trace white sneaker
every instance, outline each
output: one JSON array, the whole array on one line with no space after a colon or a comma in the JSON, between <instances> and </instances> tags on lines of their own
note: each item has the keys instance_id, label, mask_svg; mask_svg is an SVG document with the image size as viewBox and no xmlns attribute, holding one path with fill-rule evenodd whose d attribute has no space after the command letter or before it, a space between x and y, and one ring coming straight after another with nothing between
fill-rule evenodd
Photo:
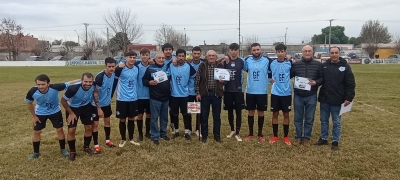
<instances>
[{"instance_id":1,"label":"white sneaker","mask_svg":"<svg viewBox=\"0 0 400 180\"><path fill-rule=\"evenodd\" d=\"M236 132L235 131L231 131L231 132L228 136L227 134L227 138L231 138Z\"/></svg>"},{"instance_id":2,"label":"white sneaker","mask_svg":"<svg viewBox=\"0 0 400 180\"><path fill-rule=\"evenodd\" d=\"M236 140L240 142L242 141L241 137L239 135L235 135Z\"/></svg>"},{"instance_id":3,"label":"white sneaker","mask_svg":"<svg viewBox=\"0 0 400 180\"><path fill-rule=\"evenodd\" d=\"M198 132L200 131L196 130L195 133L198 138L198 136L202 137L202 135Z\"/></svg>"},{"instance_id":4,"label":"white sneaker","mask_svg":"<svg viewBox=\"0 0 400 180\"><path fill-rule=\"evenodd\" d=\"M140 143L133 141L135 140L130 140L129 142L134 145L139 146L140 146Z\"/></svg>"},{"instance_id":5,"label":"white sneaker","mask_svg":"<svg viewBox=\"0 0 400 180\"><path fill-rule=\"evenodd\" d=\"M120 144L119 142L119 147L121 148L125 146L126 142L125 140L121 140Z\"/></svg>"}]
</instances>

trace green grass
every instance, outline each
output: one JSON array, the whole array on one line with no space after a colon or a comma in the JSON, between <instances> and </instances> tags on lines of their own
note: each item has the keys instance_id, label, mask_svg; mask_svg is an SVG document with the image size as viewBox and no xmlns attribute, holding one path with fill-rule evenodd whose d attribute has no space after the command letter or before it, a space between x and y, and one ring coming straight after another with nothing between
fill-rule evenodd
<instances>
[{"instance_id":1,"label":"green grass","mask_svg":"<svg viewBox=\"0 0 400 180\"><path fill-rule=\"evenodd\" d=\"M34 85L34 79L38 74L45 73L49 75L52 82L62 82L79 78L82 72L88 71L95 74L103 69L100 67L0 67L0 73L1 77L0 82L0 124L0 179L395 179L400 178L400 132L399 116L400 98L398 94L400 73L400 65L352 65L357 84L355 103L353 107L353 111L343 116L342 140L340 144L340 152L331 152L330 146L318 147L288 147L281 141L273 145L266 143L260 143L255 140L248 142L237 142L233 139L225 139L229 131L229 127L226 116L226 112L222 112L222 135L224 142L220 144L214 142L211 134L208 143L203 144L195 140L189 142L185 141L183 137L169 142L162 141L160 146L155 146L147 139L139 147L128 144L123 149L119 148L109 149L104 146L104 134L102 123L99 127L99 138L103 152L99 155L88 156L79 150L77 158L73 163L60 155L56 134L49 121L42 134L41 157L31 162L26 161L32 151L31 137L32 133L31 117L23 100L30 87ZM118 128L118 122L113 114L112 121L111 137L114 143L118 143L120 139ZM272 137L271 112L266 112L266 121L264 127L264 135L268 138ZM314 125L312 142L318 140L320 129L318 104ZM83 143L83 126L79 123L77 134L77 145L78 151ZM247 122L247 113L243 110L242 138L248 133ZM293 139L294 135L294 125L291 121L289 136ZM279 126L280 134L283 126ZM212 134L212 125L209 130ZM293 120L293 112L290 119Z\"/></svg>"}]
</instances>

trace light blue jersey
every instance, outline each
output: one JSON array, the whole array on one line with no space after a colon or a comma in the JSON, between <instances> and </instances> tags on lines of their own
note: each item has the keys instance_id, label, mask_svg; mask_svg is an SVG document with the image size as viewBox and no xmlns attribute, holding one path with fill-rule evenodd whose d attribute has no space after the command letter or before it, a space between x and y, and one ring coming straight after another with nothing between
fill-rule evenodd
<instances>
[{"instance_id":1,"label":"light blue jersey","mask_svg":"<svg viewBox=\"0 0 400 180\"><path fill-rule=\"evenodd\" d=\"M292 63L290 61L286 61L280 62L278 60L274 60L270 65L270 68L272 73L272 77L275 81L272 86L271 92L273 95L282 96L287 96L292 95L292 91L290 79L290 75L291 67Z\"/></svg>"},{"instance_id":2,"label":"light blue jersey","mask_svg":"<svg viewBox=\"0 0 400 180\"><path fill-rule=\"evenodd\" d=\"M195 69L188 64L189 63L185 63L182 65L175 66L171 64L170 63L169 72L170 70L171 88L171 96L174 97L188 97L189 95L189 89L188 87L190 76L192 76L196 73Z\"/></svg>"},{"instance_id":3,"label":"light blue jersey","mask_svg":"<svg viewBox=\"0 0 400 180\"><path fill-rule=\"evenodd\" d=\"M125 65L125 67L121 68L117 67L115 71L115 76L118 77L118 80L116 88L116 92L117 100L120 101L129 102L138 100L137 95L138 76L139 70L137 66L133 66L132 69Z\"/></svg>"},{"instance_id":4,"label":"light blue jersey","mask_svg":"<svg viewBox=\"0 0 400 180\"><path fill-rule=\"evenodd\" d=\"M80 82L79 84L78 84L76 84L69 86L67 90L63 96L64 99L66 100L70 107L78 108L79 107L84 106L88 104L93 101L93 94L95 87L93 84L88 90L84 90Z\"/></svg>"},{"instance_id":5,"label":"light blue jersey","mask_svg":"<svg viewBox=\"0 0 400 180\"><path fill-rule=\"evenodd\" d=\"M137 91L138 99L150 99L149 91L149 87L144 86L142 80L143 77L146 71L146 70L149 66L150 65L145 66L141 63L138 64L139 71L138 78Z\"/></svg>"},{"instance_id":6,"label":"light blue jersey","mask_svg":"<svg viewBox=\"0 0 400 180\"><path fill-rule=\"evenodd\" d=\"M189 79L188 88L189 86L189 95L194 96L196 96L195 89L195 80L197 73L198 70L200 65L203 61L201 59L198 64L196 64L193 62L190 63L191 66L195 69L196 73L192 76Z\"/></svg>"},{"instance_id":7,"label":"light blue jersey","mask_svg":"<svg viewBox=\"0 0 400 180\"><path fill-rule=\"evenodd\" d=\"M268 70L269 60L262 56L258 59L255 59L252 57L247 58L246 63L248 65L244 66L247 68L248 73L247 80L246 93L251 94L268 94Z\"/></svg>"},{"instance_id":8,"label":"light blue jersey","mask_svg":"<svg viewBox=\"0 0 400 180\"><path fill-rule=\"evenodd\" d=\"M56 113L60 111L61 110L59 102L59 97L57 92L65 90L69 87L69 83L61 83L59 84L50 84L46 93L41 93L37 87L37 86L33 87L29 90L25 99L25 102L29 103L33 103L36 99L35 114L38 115L51 115Z\"/></svg>"},{"instance_id":9,"label":"light blue jersey","mask_svg":"<svg viewBox=\"0 0 400 180\"><path fill-rule=\"evenodd\" d=\"M116 77L115 78L115 73L112 73L109 77L103 70L96 75L94 83L96 88L99 89L99 105L102 107L109 106L111 103L112 95L115 89L113 88L115 87L114 85ZM93 102L92 101L92 105L95 106L95 103Z\"/></svg>"},{"instance_id":10,"label":"light blue jersey","mask_svg":"<svg viewBox=\"0 0 400 180\"><path fill-rule=\"evenodd\" d=\"M177 57L173 55L172 54L171 58L167 59L168 58L165 58L164 63L164 65L166 65L172 62L173 59Z\"/></svg>"}]
</instances>

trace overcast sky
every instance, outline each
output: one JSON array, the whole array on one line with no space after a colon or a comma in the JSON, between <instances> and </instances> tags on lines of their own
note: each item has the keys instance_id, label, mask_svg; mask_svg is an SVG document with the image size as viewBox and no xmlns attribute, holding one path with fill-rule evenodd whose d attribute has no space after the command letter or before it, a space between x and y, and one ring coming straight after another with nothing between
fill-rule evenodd
<instances>
[{"instance_id":1,"label":"overcast sky","mask_svg":"<svg viewBox=\"0 0 400 180\"><path fill-rule=\"evenodd\" d=\"M228 43L238 42L238 20L239 14L238 10L239 4L238 0L112 0L67 0L63 1L47 0L13 0L0 0L0 17L14 17L24 28L24 32L39 37L43 36L49 39L64 39L77 41L78 37L74 29L81 35L85 30L83 23L89 23L88 30L92 29L100 33L107 31L103 19L104 13L117 7L127 7L137 14L138 21L142 23L145 33L143 43L155 44L154 37L155 30L163 23L171 25L177 30L182 31L186 28L186 33L190 40L188 44L195 45L204 44L203 40L208 44L219 44L222 40ZM362 24L368 19L379 19L387 25L391 34L400 33L400 22L398 14L400 4L400 0L333 0L329 1L313 0L241 0L241 33L245 38L254 34L258 36L261 44L271 44L277 41L284 41L285 31L287 27L287 44L299 44L303 39L320 33L322 28L330 25L328 19L336 19L331 25L340 25L346 28L345 34L350 37L359 35Z\"/></svg>"}]
</instances>

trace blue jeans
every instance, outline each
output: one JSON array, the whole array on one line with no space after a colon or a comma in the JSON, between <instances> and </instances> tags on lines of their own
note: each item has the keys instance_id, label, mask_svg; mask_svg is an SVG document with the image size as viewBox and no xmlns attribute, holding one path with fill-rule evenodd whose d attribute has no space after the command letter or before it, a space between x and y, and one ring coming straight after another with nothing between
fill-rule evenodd
<instances>
[{"instance_id":1,"label":"blue jeans","mask_svg":"<svg viewBox=\"0 0 400 180\"><path fill-rule=\"evenodd\" d=\"M201 135L205 140L208 136L208 119L210 111L210 104L212 107L213 125L213 129L214 139L220 139L221 117L220 119L221 109L221 105L222 99L221 97L211 96L202 96L201 99L201 121L200 119L201 127Z\"/></svg>"},{"instance_id":2,"label":"blue jeans","mask_svg":"<svg viewBox=\"0 0 400 180\"><path fill-rule=\"evenodd\" d=\"M314 95L303 97L296 95L294 95L294 123L296 130L296 136L295 138L299 140L311 139L312 132L312 128L314 121L314 117L316 108L317 100L317 94L314 94ZM303 130L304 127L304 132Z\"/></svg>"},{"instance_id":3,"label":"blue jeans","mask_svg":"<svg viewBox=\"0 0 400 180\"><path fill-rule=\"evenodd\" d=\"M169 101L163 102L151 99L150 100L151 122L150 126L151 136L151 140L159 140L160 137L163 137L167 135L168 114L168 107ZM160 123L157 122L160 117ZM160 130L159 127L159 123L160 125Z\"/></svg>"},{"instance_id":4,"label":"blue jeans","mask_svg":"<svg viewBox=\"0 0 400 180\"><path fill-rule=\"evenodd\" d=\"M341 107L340 105L332 105L325 103L320 103L320 113L321 129L321 133L320 138L324 140L328 140L329 130L329 122L330 114L332 117L333 128L332 131L332 142L338 142L340 141L341 129L341 116L339 116L340 111Z\"/></svg>"}]
</instances>

